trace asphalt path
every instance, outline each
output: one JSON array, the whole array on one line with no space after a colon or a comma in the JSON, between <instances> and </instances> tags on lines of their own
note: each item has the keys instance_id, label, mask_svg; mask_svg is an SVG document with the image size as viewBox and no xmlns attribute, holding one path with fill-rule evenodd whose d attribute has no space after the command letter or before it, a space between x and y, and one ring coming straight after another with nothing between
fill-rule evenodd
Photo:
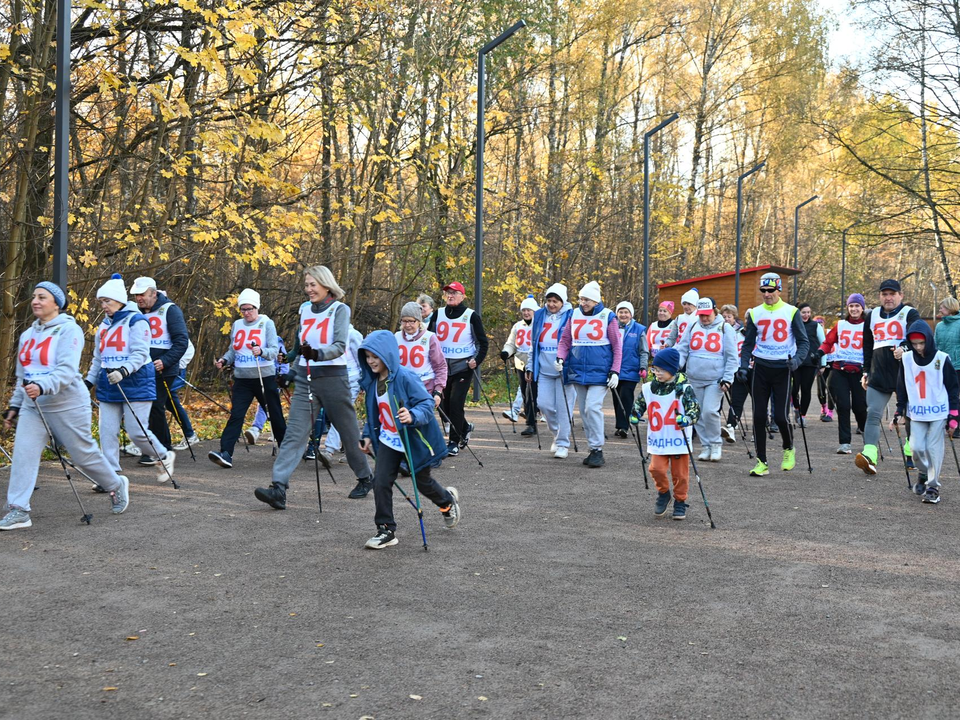
<instances>
[{"instance_id":1,"label":"asphalt path","mask_svg":"<svg viewBox=\"0 0 960 720\"><path fill-rule=\"evenodd\" d=\"M813 474L798 441L797 469L785 474L774 459L769 478L748 478L752 465L742 443L726 446L720 463L697 463L718 529L711 530L692 476L689 519L681 523L653 516L654 489L645 490L636 445L613 437L613 408L607 407L606 467L590 471L581 464L586 450L559 461L517 434L500 418L510 449L506 451L487 409L467 410L477 429L472 445L484 467L466 453L445 462L436 477L459 489L464 517L455 530L445 530L435 507L424 508L429 551L424 551L414 510L396 495L399 545L377 552L362 547L374 531L372 498L348 500L353 480L346 464L335 465L336 486L322 473L323 514L318 513L313 465L303 462L293 478L286 511L275 511L253 499L253 488L270 481L271 445L236 450L234 470L222 470L204 458L214 441L178 457L179 492L127 457L132 501L125 515L111 516L106 498L76 479L93 525L79 525L80 511L57 464L44 463L34 499L33 528L0 534L0 599L5 617L0 677L2 718L912 718L957 717L960 664L960 485L948 444L942 503L924 506L907 488L895 436L874 479L855 468L852 456L836 455L837 425L813 421L807 431Z\"/></svg>"}]
</instances>

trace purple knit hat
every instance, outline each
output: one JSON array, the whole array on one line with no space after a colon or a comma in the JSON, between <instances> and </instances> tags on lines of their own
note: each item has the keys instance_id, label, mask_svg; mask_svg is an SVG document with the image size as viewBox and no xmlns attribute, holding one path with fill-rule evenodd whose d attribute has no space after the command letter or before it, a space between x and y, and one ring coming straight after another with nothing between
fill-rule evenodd
<instances>
[{"instance_id":1,"label":"purple knit hat","mask_svg":"<svg viewBox=\"0 0 960 720\"><path fill-rule=\"evenodd\" d=\"M866 307L865 299L863 295L858 293L852 293L848 298L846 304L849 305L854 303L859 304L865 311Z\"/></svg>"}]
</instances>

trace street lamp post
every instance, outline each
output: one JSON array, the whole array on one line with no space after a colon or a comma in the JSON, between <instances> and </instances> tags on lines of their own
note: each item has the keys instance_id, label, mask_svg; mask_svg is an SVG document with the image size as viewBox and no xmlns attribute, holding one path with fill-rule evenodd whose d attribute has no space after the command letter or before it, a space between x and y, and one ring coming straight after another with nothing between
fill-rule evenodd
<instances>
[{"instance_id":1,"label":"street lamp post","mask_svg":"<svg viewBox=\"0 0 960 720\"><path fill-rule=\"evenodd\" d=\"M735 273L735 305L739 306L740 269L741 265L742 214L742 188L743 180L762 169L765 165L765 160L737 178L737 207L736 230L736 250Z\"/></svg>"},{"instance_id":2,"label":"street lamp post","mask_svg":"<svg viewBox=\"0 0 960 720\"><path fill-rule=\"evenodd\" d=\"M841 300L840 305L842 317L846 301L845 285L846 263L847 235L849 231L860 224L860 222L854 222L842 230L842 249L841 272Z\"/></svg>"},{"instance_id":3,"label":"street lamp post","mask_svg":"<svg viewBox=\"0 0 960 720\"><path fill-rule=\"evenodd\" d=\"M474 310L482 316L482 279L483 257L483 203L484 181L485 117L485 61L486 55L521 29L526 26L525 21L521 20L484 45L478 52L477 119L476 177L475 182L475 257L474 280ZM479 381L474 379L474 401L479 401Z\"/></svg>"},{"instance_id":4,"label":"street lamp post","mask_svg":"<svg viewBox=\"0 0 960 720\"><path fill-rule=\"evenodd\" d=\"M54 184L53 231L53 282L67 292L68 201L69 193L68 175L69 163L70 70L71 22L71 0L57 0L55 107Z\"/></svg>"},{"instance_id":5,"label":"street lamp post","mask_svg":"<svg viewBox=\"0 0 960 720\"><path fill-rule=\"evenodd\" d=\"M642 317L647 326L650 326L649 307L649 254L650 222L649 217L650 209L649 170L650 138L658 132L679 118L678 113L674 113L651 129L645 132L643 138L643 300Z\"/></svg>"},{"instance_id":6,"label":"street lamp post","mask_svg":"<svg viewBox=\"0 0 960 720\"><path fill-rule=\"evenodd\" d=\"M819 196L816 195L811 197L795 207L794 249L793 264L795 269L799 269L798 260L799 219L799 212L802 207L818 199ZM798 289L797 274L793 279L793 302L795 306L798 301Z\"/></svg>"}]
</instances>

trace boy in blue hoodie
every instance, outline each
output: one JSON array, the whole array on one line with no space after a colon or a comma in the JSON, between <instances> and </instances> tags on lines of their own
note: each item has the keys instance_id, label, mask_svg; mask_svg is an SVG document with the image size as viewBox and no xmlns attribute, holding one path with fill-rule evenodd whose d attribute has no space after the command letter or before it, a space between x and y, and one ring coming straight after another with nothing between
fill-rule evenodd
<instances>
[{"instance_id":1,"label":"boy in blue hoodie","mask_svg":"<svg viewBox=\"0 0 960 720\"><path fill-rule=\"evenodd\" d=\"M940 499L940 471L943 464L945 435L957 429L960 412L960 383L948 354L937 349L932 332L925 321L917 320L908 326L907 338L913 350L903 351L897 381L897 408L890 429L904 417L910 418L910 440L913 460L919 471L918 481L913 488L925 503L938 503Z\"/></svg>"},{"instance_id":2,"label":"boy in blue hoodie","mask_svg":"<svg viewBox=\"0 0 960 720\"><path fill-rule=\"evenodd\" d=\"M442 433L434 415L434 403L417 374L400 365L399 350L395 334L385 330L372 332L361 344L358 354L361 370L361 386L364 391L367 417L361 440L363 452L376 457L374 484L376 535L366 542L366 548L381 549L397 544L392 488L398 476L401 461L405 460L412 469L419 492L439 507L447 528L454 528L460 520L459 496L455 487L444 487L431 476L430 468L438 465L449 452Z\"/></svg>"}]
</instances>

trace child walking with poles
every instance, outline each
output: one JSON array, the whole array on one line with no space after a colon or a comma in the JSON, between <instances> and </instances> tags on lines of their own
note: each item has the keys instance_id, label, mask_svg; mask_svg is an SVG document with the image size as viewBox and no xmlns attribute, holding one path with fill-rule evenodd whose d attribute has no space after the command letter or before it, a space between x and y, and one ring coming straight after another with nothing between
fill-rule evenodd
<instances>
[{"instance_id":1,"label":"child walking with poles","mask_svg":"<svg viewBox=\"0 0 960 720\"><path fill-rule=\"evenodd\" d=\"M671 499L670 476L673 482L673 520L685 520L688 505L687 501L689 486L689 445L692 435L691 426L700 418L700 408L692 388L679 371L680 354L673 347L660 350L651 367L655 378L651 383L644 384L634 406L634 415L630 422L639 423L639 418L649 411L647 426L647 448L651 459L650 470L659 491L655 506L655 515L661 517L665 515Z\"/></svg>"},{"instance_id":2,"label":"child walking with poles","mask_svg":"<svg viewBox=\"0 0 960 720\"><path fill-rule=\"evenodd\" d=\"M903 351L897 385L897 410L889 426L900 434L896 425L905 417L910 419L910 439L914 461L919 473L918 481L912 489L926 503L937 504L940 500L940 472L943 462L946 435L957 429L960 412L960 384L948 354L937 349L932 332L924 320L916 320L907 328L907 337L912 350Z\"/></svg>"},{"instance_id":3,"label":"child walking with poles","mask_svg":"<svg viewBox=\"0 0 960 720\"><path fill-rule=\"evenodd\" d=\"M367 416L361 443L364 452L377 458L373 485L377 534L365 543L365 548L381 549L398 544L393 508L393 486L397 480L401 461L406 461L412 473L417 511L420 515L419 495L423 494L440 509L446 528L454 528L460 520L459 496L455 487L442 487L430 474L431 466L436 466L449 452L434 414L434 402L418 375L401 365L397 340L393 333L385 330L372 332L364 341L358 353L361 366L361 385L364 391ZM421 516L421 527L425 549L426 539Z\"/></svg>"}]
</instances>

